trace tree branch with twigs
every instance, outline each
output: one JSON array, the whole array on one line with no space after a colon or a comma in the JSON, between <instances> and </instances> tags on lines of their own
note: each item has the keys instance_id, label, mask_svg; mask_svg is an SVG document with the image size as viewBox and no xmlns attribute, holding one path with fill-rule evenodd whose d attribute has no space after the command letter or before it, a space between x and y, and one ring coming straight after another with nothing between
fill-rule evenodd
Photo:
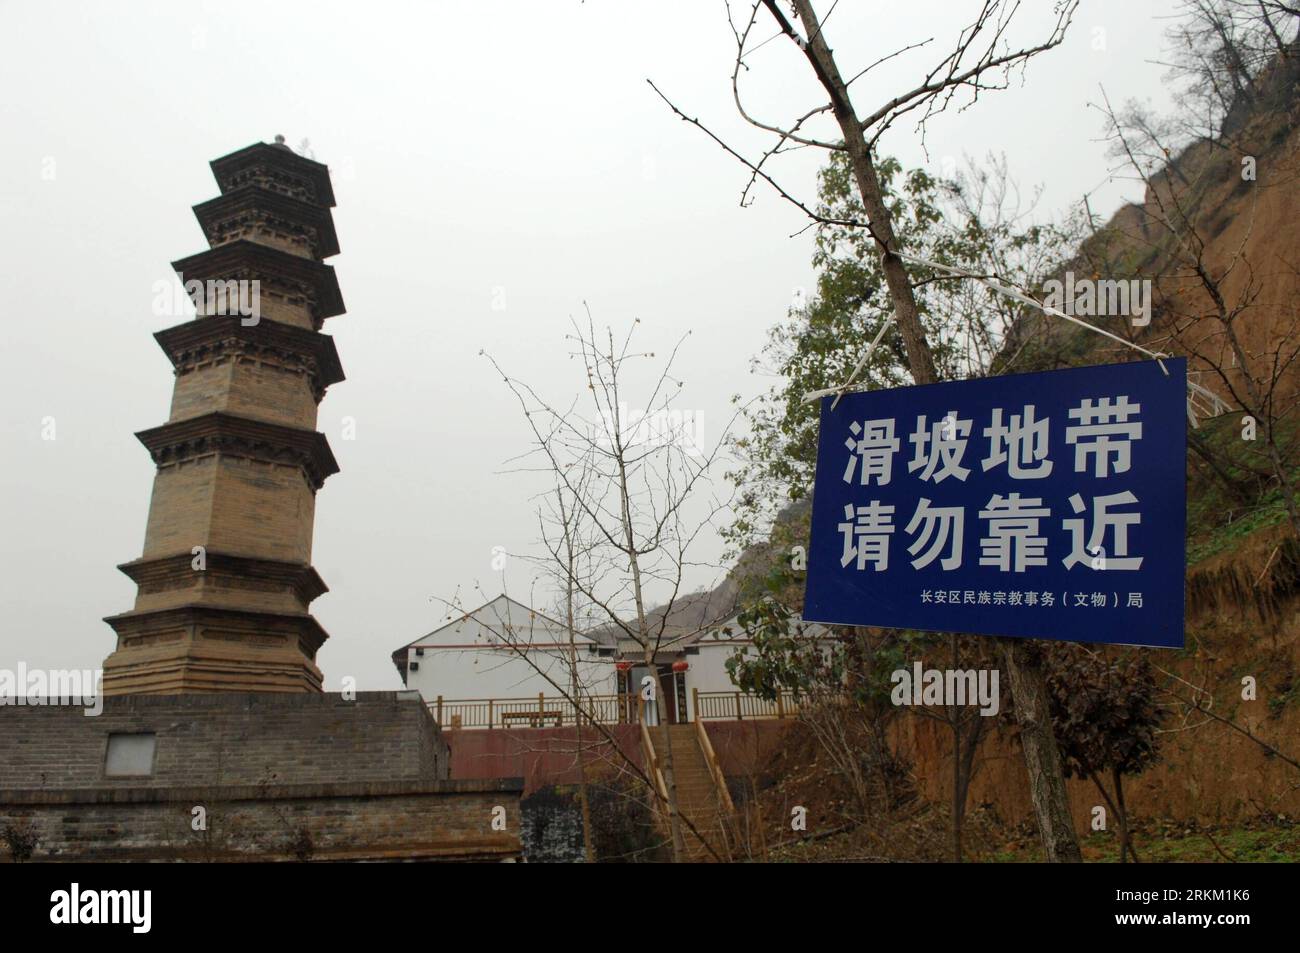
<instances>
[{"instance_id":1,"label":"tree branch with twigs","mask_svg":"<svg viewBox=\"0 0 1300 953\"><path fill-rule=\"evenodd\" d=\"M631 410L627 404L638 362L654 363L654 354L634 348L635 322L621 341L608 329L598 332L589 310L584 322L575 321L568 340L583 372L585 393L563 406L549 402L531 385L508 374L490 357L492 364L517 400L532 437L527 455L552 477L569 516L584 527L581 546L583 572L566 556L573 540L543 520L543 542L562 588L602 623L611 638L634 646L645 667L656 673L660 649L690 633L678 631L687 575L707 566L695 555L730 504L714 492L713 478L735 417L718 428L716 439L704 441L697 425L694 431L678 406L681 383L673 374L674 361L685 339L679 340L645 385L644 410ZM686 850L678 801L671 737L665 717L657 733L666 791L664 800L675 860L684 858ZM659 703L657 682L647 686L652 709ZM581 691L567 693L581 709Z\"/></svg>"},{"instance_id":2,"label":"tree branch with twigs","mask_svg":"<svg viewBox=\"0 0 1300 953\"><path fill-rule=\"evenodd\" d=\"M875 151L882 135L903 117L915 112L923 146L927 122L949 108L967 109L987 90L1003 88L1032 58L1061 44L1078 5L1074 0L1056 3L1054 25L1039 42L1015 47L1008 39L1019 3L985 0L974 18L960 32L949 52L928 67L921 82L866 112L857 108L849 89L884 60L879 60L845 80L811 0L792 0L795 22L787 17L776 0L757 0L741 27L730 17L737 44L737 60L743 62L754 19L764 9L779 33L805 58L827 99L811 105L790 123L760 123L775 127L776 142L758 159L747 158L697 119L692 119L654 86L676 114L698 128L763 181L810 219L809 226L833 224L866 229L877 251L909 372L916 385L938 382L939 373L919 310L911 276L900 257L894 221L884 196ZM1012 685L1030 779L1031 795L1049 860L1081 860L1070 814L1061 760L1052 735L1043 673L1018 642L1002 646ZM829 148L846 156L863 212L860 218L830 221L781 185L767 168L770 160L791 145ZM833 118L835 126L830 135L815 136L806 126L822 117ZM752 123L750 108L737 104Z\"/></svg>"}]
</instances>

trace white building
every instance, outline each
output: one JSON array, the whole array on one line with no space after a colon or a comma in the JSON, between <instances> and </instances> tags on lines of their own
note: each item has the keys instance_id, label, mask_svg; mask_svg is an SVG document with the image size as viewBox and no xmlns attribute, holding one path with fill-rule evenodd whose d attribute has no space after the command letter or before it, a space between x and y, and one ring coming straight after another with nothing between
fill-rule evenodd
<instances>
[{"instance_id":1,"label":"white building","mask_svg":"<svg viewBox=\"0 0 1300 953\"><path fill-rule=\"evenodd\" d=\"M738 652L750 652L753 643L733 616L701 629L665 634L651 666L646 666L644 648L629 636L606 629L574 635L572 647L564 625L503 595L393 652L393 659L408 688L419 690L442 723L452 727L541 726L573 723L573 709L564 696L572 694L571 658L576 660L585 710L595 711L602 721L634 721L637 698L650 683L655 689L648 720L691 721L698 715L706 719L760 717L783 713L784 703L774 704L740 692L730 678L725 662ZM811 638L824 638L827 629L810 623L800 630Z\"/></svg>"},{"instance_id":2,"label":"white building","mask_svg":"<svg viewBox=\"0 0 1300 953\"><path fill-rule=\"evenodd\" d=\"M439 698L461 702L495 702L509 704L494 706L494 723L502 723L500 716L528 723L524 701L536 708L538 696L557 698L570 691L573 671L570 659L576 660L580 682L590 694L614 695L616 673L612 649L604 649L591 637L575 633L571 646L568 630L560 623L503 595L394 651L393 659L408 688L419 690L427 702L435 705ZM525 714L509 716L511 709Z\"/></svg>"}]
</instances>

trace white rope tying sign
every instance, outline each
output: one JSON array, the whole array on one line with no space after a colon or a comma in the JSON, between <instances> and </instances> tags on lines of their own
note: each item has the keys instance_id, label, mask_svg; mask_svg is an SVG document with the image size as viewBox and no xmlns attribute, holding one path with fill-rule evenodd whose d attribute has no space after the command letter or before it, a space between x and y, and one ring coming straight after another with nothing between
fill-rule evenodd
<instances>
[{"instance_id":1,"label":"white rope tying sign","mask_svg":"<svg viewBox=\"0 0 1300 953\"><path fill-rule=\"evenodd\" d=\"M1011 287L971 273L915 256L898 253L898 257L908 262L930 268L958 277L975 280L992 290L1009 298L1036 308L1046 314L1063 319L1139 352L1157 361L1164 372L1169 374L1162 361L1171 355L1150 350L1064 312L1046 305ZM812 402L826 396L836 395L831 408L836 407L843 394L849 391L882 339L886 330L897 314L892 312L883 322L875 337L844 384L837 387L811 391L803 397L804 402ZM1193 428L1197 427L1196 410L1207 416L1225 412L1231 408L1218 395L1188 378L1187 414ZM1197 407L1197 398L1207 402L1209 407Z\"/></svg>"}]
</instances>

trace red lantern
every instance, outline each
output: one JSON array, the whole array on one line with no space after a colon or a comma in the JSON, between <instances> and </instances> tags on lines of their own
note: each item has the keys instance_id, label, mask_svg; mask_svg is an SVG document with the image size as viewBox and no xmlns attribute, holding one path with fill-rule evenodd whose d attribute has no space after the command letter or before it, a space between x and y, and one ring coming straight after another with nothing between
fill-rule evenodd
<instances>
[{"instance_id":1,"label":"red lantern","mask_svg":"<svg viewBox=\"0 0 1300 953\"><path fill-rule=\"evenodd\" d=\"M632 667L632 663L628 661L618 661L616 664L616 670L621 673L629 671Z\"/></svg>"},{"instance_id":2,"label":"red lantern","mask_svg":"<svg viewBox=\"0 0 1300 953\"><path fill-rule=\"evenodd\" d=\"M685 673L689 668L689 663L684 660L679 660L672 663L672 671L675 673Z\"/></svg>"}]
</instances>

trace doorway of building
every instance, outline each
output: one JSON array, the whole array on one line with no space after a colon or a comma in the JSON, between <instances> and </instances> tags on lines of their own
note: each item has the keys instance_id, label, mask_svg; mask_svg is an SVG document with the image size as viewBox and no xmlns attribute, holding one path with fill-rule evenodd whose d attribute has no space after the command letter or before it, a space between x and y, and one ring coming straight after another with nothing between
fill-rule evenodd
<instances>
[{"instance_id":1,"label":"doorway of building","mask_svg":"<svg viewBox=\"0 0 1300 953\"><path fill-rule=\"evenodd\" d=\"M643 665L634 665L630 671L630 689L640 701L638 703L644 713L644 724L654 726L660 724L660 715L664 707L662 703L662 680L656 680L650 667ZM649 698L645 698L645 689L650 683L654 685L655 690Z\"/></svg>"},{"instance_id":2,"label":"doorway of building","mask_svg":"<svg viewBox=\"0 0 1300 953\"><path fill-rule=\"evenodd\" d=\"M670 663L663 663L655 666L635 665L627 672L626 692L638 698L642 695L648 678L653 674L655 687L654 698L645 700L645 724L653 726L665 721L670 724L686 722L686 693L684 673L673 671Z\"/></svg>"}]
</instances>

